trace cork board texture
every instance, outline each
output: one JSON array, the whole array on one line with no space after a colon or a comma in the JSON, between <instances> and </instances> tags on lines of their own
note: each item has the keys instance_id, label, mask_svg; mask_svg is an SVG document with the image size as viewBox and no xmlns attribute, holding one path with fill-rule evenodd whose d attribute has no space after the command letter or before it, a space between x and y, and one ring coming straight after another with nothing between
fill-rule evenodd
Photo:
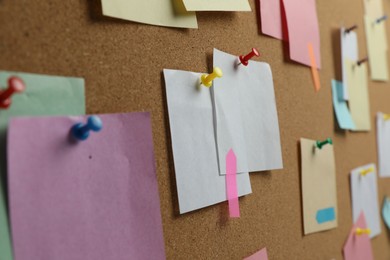
<instances>
[{"instance_id":1,"label":"cork board texture","mask_svg":"<svg viewBox=\"0 0 390 260\"><path fill-rule=\"evenodd\" d=\"M269 259L342 259L342 249L352 225L351 202L349 175L351 169L372 162L377 163L376 134L375 127L369 132L354 133L338 131L333 111L331 92L331 78L340 79L338 27L358 24L359 57L367 56L363 19L363 0L337 0L317 1L317 7L321 38L322 68L320 74L322 88L318 94L314 91L310 68L298 64L287 59L284 42L259 34L258 24L257 1L249 0L253 11L240 13L212 12L198 13L199 30L163 28L114 19L102 16L100 0L36 0L32 1L16 0L0 0L0 69L54 75L83 77L86 81L87 113L104 113L150 111L152 116L153 135L167 259L241 259L267 246ZM262 52L261 60L270 63L273 73L281 136L284 169L271 172L251 173L253 194L240 199L241 219L228 220L226 202L184 215L179 215L165 94L162 72L164 68L206 72L212 68L212 52L214 47L232 54L242 55L255 46ZM333 138L336 158L338 213L338 228L305 236L303 234L299 147L299 138L319 139L329 137ZM375 126L374 115L377 111L390 112L390 84L369 81L371 124ZM375 259L390 259L390 236L381 220L382 234L372 241ZM380 179L378 184L380 205L385 194L390 194L390 179ZM385 14L390 12L390 2L384 1Z\"/></svg>"}]
</instances>

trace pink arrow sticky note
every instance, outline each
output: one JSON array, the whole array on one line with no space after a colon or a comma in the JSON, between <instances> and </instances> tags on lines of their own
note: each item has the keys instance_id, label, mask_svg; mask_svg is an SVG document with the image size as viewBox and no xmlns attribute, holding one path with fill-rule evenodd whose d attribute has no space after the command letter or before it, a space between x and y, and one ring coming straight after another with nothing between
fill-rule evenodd
<instances>
[{"instance_id":1,"label":"pink arrow sticky note","mask_svg":"<svg viewBox=\"0 0 390 260\"><path fill-rule=\"evenodd\" d=\"M229 213L231 218L239 218L240 216L239 203L238 199L237 182L236 178L237 166L237 162L236 157L234 152L231 148L226 156L226 176L227 194L229 209Z\"/></svg>"}]
</instances>

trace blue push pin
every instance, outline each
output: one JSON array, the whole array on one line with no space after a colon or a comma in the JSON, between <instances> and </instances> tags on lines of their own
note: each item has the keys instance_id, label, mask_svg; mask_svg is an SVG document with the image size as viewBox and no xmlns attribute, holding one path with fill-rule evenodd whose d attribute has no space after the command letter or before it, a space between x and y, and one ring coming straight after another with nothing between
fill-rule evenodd
<instances>
[{"instance_id":1,"label":"blue push pin","mask_svg":"<svg viewBox=\"0 0 390 260\"><path fill-rule=\"evenodd\" d=\"M102 127L102 123L101 119L97 116L89 116L87 122L85 125L82 123L78 123L73 126L71 130L71 132L74 138L81 141L86 140L89 136L91 130L95 132L101 131Z\"/></svg>"}]
</instances>

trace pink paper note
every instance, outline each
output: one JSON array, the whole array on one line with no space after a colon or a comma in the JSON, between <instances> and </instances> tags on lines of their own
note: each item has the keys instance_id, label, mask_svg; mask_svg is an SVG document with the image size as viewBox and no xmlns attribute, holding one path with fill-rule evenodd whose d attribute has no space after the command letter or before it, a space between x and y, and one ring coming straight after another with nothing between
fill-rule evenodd
<instances>
[{"instance_id":1,"label":"pink paper note","mask_svg":"<svg viewBox=\"0 0 390 260\"><path fill-rule=\"evenodd\" d=\"M283 39L282 21L281 8L281 0L259 0L260 2L259 6L260 6L261 27L264 34L271 36L278 39Z\"/></svg>"},{"instance_id":2,"label":"pink paper note","mask_svg":"<svg viewBox=\"0 0 390 260\"><path fill-rule=\"evenodd\" d=\"M313 47L316 61L317 69L321 68L320 39L319 30L316 7L316 0L283 0L287 23L288 30L290 58L295 61L311 67L311 60L308 51L308 44L311 43Z\"/></svg>"},{"instance_id":3,"label":"pink paper note","mask_svg":"<svg viewBox=\"0 0 390 260\"><path fill-rule=\"evenodd\" d=\"M243 260L268 260L268 257L266 248L263 248L263 249L248 257Z\"/></svg>"},{"instance_id":4,"label":"pink paper note","mask_svg":"<svg viewBox=\"0 0 390 260\"><path fill-rule=\"evenodd\" d=\"M356 222L353 226L343 250L345 260L373 260L373 256L372 252L371 243L369 236L365 234L363 235L356 235L356 229L359 228L366 229L367 226L363 210L359 216L358 220Z\"/></svg>"},{"instance_id":5,"label":"pink paper note","mask_svg":"<svg viewBox=\"0 0 390 260\"><path fill-rule=\"evenodd\" d=\"M54 260L139 259L165 259L162 225L154 157L150 117L149 113L100 115L104 128L99 132L92 132L86 141L76 142L69 135L71 127L77 122L86 122L86 116L74 117L58 117L16 118L11 120L8 135L8 158L10 209L15 259L22 260L38 259L43 260Z\"/></svg>"},{"instance_id":6,"label":"pink paper note","mask_svg":"<svg viewBox=\"0 0 390 260\"><path fill-rule=\"evenodd\" d=\"M231 218L239 218L240 216L239 203L238 199L237 182L236 176L237 170L237 162L236 157L233 150L231 149L230 149L226 156L226 177L227 189L227 193L229 208L229 213Z\"/></svg>"}]
</instances>

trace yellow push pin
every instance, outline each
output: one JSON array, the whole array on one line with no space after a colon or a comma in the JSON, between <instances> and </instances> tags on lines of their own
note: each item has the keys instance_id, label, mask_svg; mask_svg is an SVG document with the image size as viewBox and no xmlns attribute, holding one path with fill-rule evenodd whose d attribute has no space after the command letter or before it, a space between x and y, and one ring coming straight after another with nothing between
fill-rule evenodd
<instances>
[{"instance_id":1,"label":"yellow push pin","mask_svg":"<svg viewBox=\"0 0 390 260\"><path fill-rule=\"evenodd\" d=\"M390 119L390 114L383 114L383 119L387 121L388 120Z\"/></svg>"},{"instance_id":2,"label":"yellow push pin","mask_svg":"<svg viewBox=\"0 0 390 260\"><path fill-rule=\"evenodd\" d=\"M212 85L213 80L218 77L219 78L221 78L223 75L222 70L220 68L216 67L215 66L212 73L207 75L208 74L203 74L201 77L201 81L203 85L207 87L211 87Z\"/></svg>"},{"instance_id":3,"label":"yellow push pin","mask_svg":"<svg viewBox=\"0 0 390 260\"><path fill-rule=\"evenodd\" d=\"M360 173L362 176L366 176L369 172L370 173L374 171L374 168L373 167L369 167L371 168L364 169L360 171Z\"/></svg>"},{"instance_id":4,"label":"yellow push pin","mask_svg":"<svg viewBox=\"0 0 390 260\"><path fill-rule=\"evenodd\" d=\"M357 234L355 235L361 236L359 235L364 235L364 234L368 235L372 232L371 231L369 228L365 229L360 228L356 228L355 233Z\"/></svg>"}]
</instances>

